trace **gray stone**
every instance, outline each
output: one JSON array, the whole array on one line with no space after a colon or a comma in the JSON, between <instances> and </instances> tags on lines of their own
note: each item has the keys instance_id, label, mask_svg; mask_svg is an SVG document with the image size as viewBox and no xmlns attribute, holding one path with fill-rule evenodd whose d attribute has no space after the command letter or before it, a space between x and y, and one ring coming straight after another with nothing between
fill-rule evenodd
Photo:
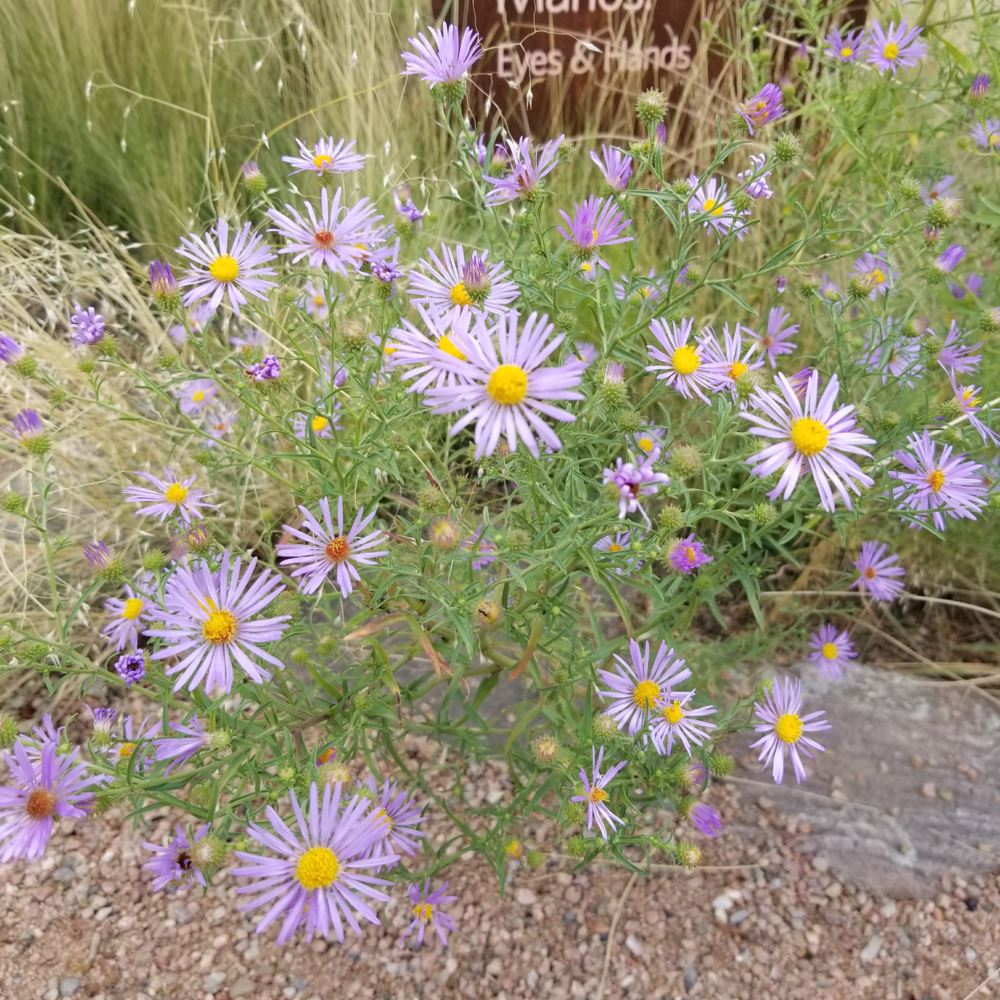
<instances>
[{"instance_id":1,"label":"gray stone","mask_svg":"<svg viewBox=\"0 0 1000 1000\"><path fill-rule=\"evenodd\" d=\"M882 941L881 935L875 933L869 940L859 955L861 961L867 963L873 961L881 951Z\"/></svg>"},{"instance_id":2,"label":"gray stone","mask_svg":"<svg viewBox=\"0 0 1000 1000\"><path fill-rule=\"evenodd\" d=\"M60 980L59 985L59 997L64 998L75 996L79 990L81 985L81 979L74 977L67 977Z\"/></svg>"},{"instance_id":3,"label":"gray stone","mask_svg":"<svg viewBox=\"0 0 1000 1000\"><path fill-rule=\"evenodd\" d=\"M203 977L203 987L207 993L214 993L220 989L225 981L226 977L225 972L214 970Z\"/></svg>"}]
</instances>

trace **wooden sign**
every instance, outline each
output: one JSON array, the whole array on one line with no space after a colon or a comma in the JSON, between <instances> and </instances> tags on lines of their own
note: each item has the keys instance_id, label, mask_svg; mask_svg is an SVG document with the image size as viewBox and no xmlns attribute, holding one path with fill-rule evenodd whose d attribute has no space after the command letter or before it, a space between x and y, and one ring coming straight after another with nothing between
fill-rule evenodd
<instances>
[{"instance_id":1,"label":"wooden sign","mask_svg":"<svg viewBox=\"0 0 1000 1000\"><path fill-rule=\"evenodd\" d=\"M471 77L478 111L486 106L486 97L512 133L541 134L597 127L630 117L636 95L644 88L655 87L670 93L706 74L706 53L699 54L699 29L703 16L718 16L717 7L732 10L732 0L574 0L436 0L434 13L456 23L475 27L483 38L486 55Z\"/></svg>"}]
</instances>

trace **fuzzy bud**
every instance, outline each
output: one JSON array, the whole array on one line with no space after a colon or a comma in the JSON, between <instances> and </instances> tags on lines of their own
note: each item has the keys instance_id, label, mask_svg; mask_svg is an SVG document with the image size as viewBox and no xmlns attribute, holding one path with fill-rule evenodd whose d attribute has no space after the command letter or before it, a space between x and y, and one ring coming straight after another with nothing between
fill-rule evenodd
<instances>
[{"instance_id":1,"label":"fuzzy bud","mask_svg":"<svg viewBox=\"0 0 1000 1000\"><path fill-rule=\"evenodd\" d=\"M890 433L898 426L901 419L899 413L892 410L885 410L879 416L877 422L878 429L884 433Z\"/></svg>"},{"instance_id":2,"label":"fuzzy bud","mask_svg":"<svg viewBox=\"0 0 1000 1000\"><path fill-rule=\"evenodd\" d=\"M751 508L751 519L756 526L761 528L765 528L770 526L776 522L778 518L778 512L773 503L765 501L754 504Z\"/></svg>"},{"instance_id":3,"label":"fuzzy bud","mask_svg":"<svg viewBox=\"0 0 1000 1000\"><path fill-rule=\"evenodd\" d=\"M702 855L701 850L695 845L689 842L681 841L676 845L675 852L677 862L687 869L692 869L697 868L701 861Z\"/></svg>"},{"instance_id":4,"label":"fuzzy bud","mask_svg":"<svg viewBox=\"0 0 1000 1000\"><path fill-rule=\"evenodd\" d=\"M7 492L0 501L0 507L7 513L15 515L24 515L26 508L26 498L20 494L13 492Z\"/></svg>"},{"instance_id":5,"label":"fuzzy bud","mask_svg":"<svg viewBox=\"0 0 1000 1000\"><path fill-rule=\"evenodd\" d=\"M657 125L665 121L668 110L668 96L659 90L650 89L641 93L636 101L636 116L650 131Z\"/></svg>"},{"instance_id":6,"label":"fuzzy bud","mask_svg":"<svg viewBox=\"0 0 1000 1000\"><path fill-rule=\"evenodd\" d=\"M605 742L612 739L618 735L618 726L616 722L610 715L604 714L598 714L593 721L593 732L594 738L601 742Z\"/></svg>"},{"instance_id":7,"label":"fuzzy bud","mask_svg":"<svg viewBox=\"0 0 1000 1000\"><path fill-rule=\"evenodd\" d=\"M442 83L436 83L431 86L430 93L434 100L442 104L459 104L466 94L466 83L464 79L459 79Z\"/></svg>"},{"instance_id":8,"label":"fuzzy bud","mask_svg":"<svg viewBox=\"0 0 1000 1000\"><path fill-rule=\"evenodd\" d=\"M503 610L500 604L494 600L483 600L478 603L473 613L473 624L478 628L491 628L497 625L501 621L503 614Z\"/></svg>"},{"instance_id":9,"label":"fuzzy bud","mask_svg":"<svg viewBox=\"0 0 1000 1000\"><path fill-rule=\"evenodd\" d=\"M674 504L666 504L660 509L658 517L658 524L665 532L673 534L679 530L684 524L684 512L680 507Z\"/></svg>"},{"instance_id":10,"label":"fuzzy bud","mask_svg":"<svg viewBox=\"0 0 1000 1000\"><path fill-rule=\"evenodd\" d=\"M507 858L514 860L521 860L523 853L522 843L514 837L504 844L504 852Z\"/></svg>"},{"instance_id":11,"label":"fuzzy bud","mask_svg":"<svg viewBox=\"0 0 1000 1000\"><path fill-rule=\"evenodd\" d=\"M634 434L638 432L644 424L643 416L639 411L632 409L626 409L619 413L616 421L618 429L626 434Z\"/></svg>"},{"instance_id":12,"label":"fuzzy bud","mask_svg":"<svg viewBox=\"0 0 1000 1000\"><path fill-rule=\"evenodd\" d=\"M688 200L693 192L690 182L685 179L681 179L671 182L668 186L670 191L679 198ZM688 273L690 274L690 267Z\"/></svg>"},{"instance_id":13,"label":"fuzzy bud","mask_svg":"<svg viewBox=\"0 0 1000 1000\"><path fill-rule=\"evenodd\" d=\"M222 863L226 855L226 847L223 841L213 834L209 833L201 839L192 843L190 850L190 856L193 863L201 871L212 870Z\"/></svg>"},{"instance_id":14,"label":"fuzzy bud","mask_svg":"<svg viewBox=\"0 0 1000 1000\"><path fill-rule=\"evenodd\" d=\"M907 174L898 182L898 189L900 196L909 201L915 201L919 199L920 195L920 184L913 175Z\"/></svg>"},{"instance_id":15,"label":"fuzzy bud","mask_svg":"<svg viewBox=\"0 0 1000 1000\"><path fill-rule=\"evenodd\" d=\"M671 452L668 464L668 470L672 475L682 479L693 477L703 469L703 461L699 449L693 445L679 445Z\"/></svg>"},{"instance_id":16,"label":"fuzzy bud","mask_svg":"<svg viewBox=\"0 0 1000 1000\"><path fill-rule=\"evenodd\" d=\"M576 859L583 859L589 854L589 848L588 843L586 838L580 835L574 835L567 840L566 845L566 851L569 856Z\"/></svg>"},{"instance_id":17,"label":"fuzzy bud","mask_svg":"<svg viewBox=\"0 0 1000 1000\"><path fill-rule=\"evenodd\" d=\"M542 867L545 862L545 855L540 849L532 849L526 854L525 861L526 865L532 870L536 870Z\"/></svg>"},{"instance_id":18,"label":"fuzzy bud","mask_svg":"<svg viewBox=\"0 0 1000 1000\"><path fill-rule=\"evenodd\" d=\"M141 562L142 568L149 572L158 573L165 567L168 561L167 555L161 551L157 550L152 550L144 555Z\"/></svg>"},{"instance_id":19,"label":"fuzzy bud","mask_svg":"<svg viewBox=\"0 0 1000 1000\"><path fill-rule=\"evenodd\" d=\"M536 762L542 766L546 766L550 765L557 759L560 749L560 743L553 735L542 735L535 738L531 744L531 751Z\"/></svg>"},{"instance_id":20,"label":"fuzzy bud","mask_svg":"<svg viewBox=\"0 0 1000 1000\"><path fill-rule=\"evenodd\" d=\"M253 194L263 194L266 190L267 182L257 163L251 160L246 162L241 169L242 179L243 183L247 190Z\"/></svg>"},{"instance_id":21,"label":"fuzzy bud","mask_svg":"<svg viewBox=\"0 0 1000 1000\"><path fill-rule=\"evenodd\" d=\"M34 377L38 369L37 360L30 356L26 355L13 362L10 366L12 370L22 377L28 379Z\"/></svg>"},{"instance_id":22,"label":"fuzzy bud","mask_svg":"<svg viewBox=\"0 0 1000 1000\"><path fill-rule=\"evenodd\" d=\"M430 542L436 548L443 550L449 550L455 548L461 540L462 534L458 524L449 517L439 517L430 525Z\"/></svg>"},{"instance_id":23,"label":"fuzzy bud","mask_svg":"<svg viewBox=\"0 0 1000 1000\"><path fill-rule=\"evenodd\" d=\"M724 777L728 776L732 773L734 766L734 760L730 755L718 753L712 753L708 755L708 766L713 776L718 777Z\"/></svg>"},{"instance_id":24,"label":"fuzzy bud","mask_svg":"<svg viewBox=\"0 0 1000 1000\"><path fill-rule=\"evenodd\" d=\"M785 165L793 163L802 155L802 145L798 136L793 133L785 133L776 138L773 148L773 156L778 163Z\"/></svg>"},{"instance_id":25,"label":"fuzzy bud","mask_svg":"<svg viewBox=\"0 0 1000 1000\"><path fill-rule=\"evenodd\" d=\"M351 778L350 772L348 768L345 764L336 762L330 762L318 768L317 773L318 780L322 784L340 784L349 782Z\"/></svg>"},{"instance_id":26,"label":"fuzzy bud","mask_svg":"<svg viewBox=\"0 0 1000 1000\"><path fill-rule=\"evenodd\" d=\"M425 514L444 513L449 507L447 497L437 484L427 483L417 494L417 503L420 510Z\"/></svg>"}]
</instances>

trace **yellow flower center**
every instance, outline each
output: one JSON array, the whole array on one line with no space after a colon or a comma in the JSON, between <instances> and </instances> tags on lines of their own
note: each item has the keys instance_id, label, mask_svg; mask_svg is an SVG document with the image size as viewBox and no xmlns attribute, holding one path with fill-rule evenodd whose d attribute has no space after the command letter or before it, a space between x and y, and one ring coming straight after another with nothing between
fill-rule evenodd
<instances>
[{"instance_id":1,"label":"yellow flower center","mask_svg":"<svg viewBox=\"0 0 1000 1000\"><path fill-rule=\"evenodd\" d=\"M988 143L990 147L994 147L1000 144L1000 132L991 132L988 137Z\"/></svg>"},{"instance_id":2,"label":"yellow flower center","mask_svg":"<svg viewBox=\"0 0 1000 1000\"><path fill-rule=\"evenodd\" d=\"M426 924L432 920L434 908L433 905L427 902L419 902L413 906L412 911L415 917L422 923Z\"/></svg>"},{"instance_id":3,"label":"yellow flower center","mask_svg":"<svg viewBox=\"0 0 1000 1000\"><path fill-rule=\"evenodd\" d=\"M335 881L338 875L340 866L337 856L326 847L313 847L308 850L300 857L296 867L295 875L301 885L308 890L314 890L327 887Z\"/></svg>"},{"instance_id":4,"label":"yellow flower center","mask_svg":"<svg viewBox=\"0 0 1000 1000\"><path fill-rule=\"evenodd\" d=\"M464 283L460 281L451 288L450 297L454 304L460 306L471 306L473 301Z\"/></svg>"},{"instance_id":5,"label":"yellow flower center","mask_svg":"<svg viewBox=\"0 0 1000 1000\"><path fill-rule=\"evenodd\" d=\"M681 375L689 375L694 373L700 365L701 360L695 349L686 344L675 349L672 356L672 365L675 371Z\"/></svg>"},{"instance_id":6,"label":"yellow flower center","mask_svg":"<svg viewBox=\"0 0 1000 1000\"><path fill-rule=\"evenodd\" d=\"M206 394L204 390L198 389L193 392L191 397L193 402L197 403L201 403L205 400Z\"/></svg>"},{"instance_id":7,"label":"yellow flower center","mask_svg":"<svg viewBox=\"0 0 1000 1000\"><path fill-rule=\"evenodd\" d=\"M670 725L676 725L683 717L684 713L679 700L674 700L673 702L666 705L663 710L663 717Z\"/></svg>"},{"instance_id":8,"label":"yellow flower center","mask_svg":"<svg viewBox=\"0 0 1000 1000\"><path fill-rule=\"evenodd\" d=\"M927 480L931 490L936 493L940 491L943 487L945 482L945 475L941 469L933 469L928 475Z\"/></svg>"},{"instance_id":9,"label":"yellow flower center","mask_svg":"<svg viewBox=\"0 0 1000 1000\"><path fill-rule=\"evenodd\" d=\"M703 212L717 217L723 215L724 211L724 206L715 199L711 198L706 198L703 204Z\"/></svg>"},{"instance_id":10,"label":"yellow flower center","mask_svg":"<svg viewBox=\"0 0 1000 1000\"><path fill-rule=\"evenodd\" d=\"M633 701L636 706L648 710L653 708L660 695L660 686L654 682L649 680L645 680L638 683L635 687L633 693Z\"/></svg>"},{"instance_id":11,"label":"yellow flower center","mask_svg":"<svg viewBox=\"0 0 1000 1000\"><path fill-rule=\"evenodd\" d=\"M654 440L648 436L644 436L639 438L637 442L639 446L642 450L647 452L652 450L654 446Z\"/></svg>"},{"instance_id":12,"label":"yellow flower center","mask_svg":"<svg viewBox=\"0 0 1000 1000\"><path fill-rule=\"evenodd\" d=\"M827 642L822 645L821 650L822 655L825 659L832 660L837 658L838 654L838 650L837 645L831 642Z\"/></svg>"},{"instance_id":13,"label":"yellow flower center","mask_svg":"<svg viewBox=\"0 0 1000 1000\"><path fill-rule=\"evenodd\" d=\"M203 637L212 644L219 645L229 643L234 639L237 629L237 621L234 615L228 610L216 609L211 611L210 615L203 625Z\"/></svg>"},{"instance_id":14,"label":"yellow flower center","mask_svg":"<svg viewBox=\"0 0 1000 1000\"><path fill-rule=\"evenodd\" d=\"M588 797L589 801L593 803L597 803L605 801L608 799L608 794L604 789L597 787L593 787L590 791Z\"/></svg>"},{"instance_id":15,"label":"yellow flower center","mask_svg":"<svg viewBox=\"0 0 1000 1000\"><path fill-rule=\"evenodd\" d=\"M394 825L393 821L384 809L380 808L375 811L375 817L382 822L387 829L387 831L391 831Z\"/></svg>"},{"instance_id":16,"label":"yellow flower center","mask_svg":"<svg viewBox=\"0 0 1000 1000\"><path fill-rule=\"evenodd\" d=\"M136 748L136 744L133 742L127 742L122 744L118 748L119 759L126 760L132 756Z\"/></svg>"},{"instance_id":17,"label":"yellow flower center","mask_svg":"<svg viewBox=\"0 0 1000 1000\"><path fill-rule=\"evenodd\" d=\"M596 244L598 237L598 230L596 227L592 229L592 244Z\"/></svg>"},{"instance_id":18,"label":"yellow flower center","mask_svg":"<svg viewBox=\"0 0 1000 1000\"><path fill-rule=\"evenodd\" d=\"M528 379L527 372L519 366L514 364L501 364L490 376L486 386L487 392L493 400L502 405L516 405L524 399L527 393Z\"/></svg>"},{"instance_id":19,"label":"yellow flower center","mask_svg":"<svg viewBox=\"0 0 1000 1000\"><path fill-rule=\"evenodd\" d=\"M729 374L732 379L737 380L749 370L749 366L741 361L736 361L729 367Z\"/></svg>"},{"instance_id":20,"label":"yellow flower center","mask_svg":"<svg viewBox=\"0 0 1000 1000\"><path fill-rule=\"evenodd\" d=\"M593 270L593 265L590 261L585 261L580 263L580 270L586 273L588 273Z\"/></svg>"},{"instance_id":21,"label":"yellow flower center","mask_svg":"<svg viewBox=\"0 0 1000 1000\"><path fill-rule=\"evenodd\" d=\"M179 482L175 482L166 489L164 495L164 499L168 502L174 504L181 504L186 498L188 494L188 488Z\"/></svg>"},{"instance_id":22,"label":"yellow flower center","mask_svg":"<svg viewBox=\"0 0 1000 1000\"><path fill-rule=\"evenodd\" d=\"M609 543L608 550L610 552L618 552L622 550L622 546L615 542Z\"/></svg>"},{"instance_id":23,"label":"yellow flower center","mask_svg":"<svg viewBox=\"0 0 1000 1000\"><path fill-rule=\"evenodd\" d=\"M329 168L333 165L333 158L327 154L316 154L313 158L312 162L314 167L321 172Z\"/></svg>"},{"instance_id":24,"label":"yellow flower center","mask_svg":"<svg viewBox=\"0 0 1000 1000\"><path fill-rule=\"evenodd\" d=\"M318 294L313 297L312 301L314 306L318 308L325 306L325 300L324 295Z\"/></svg>"},{"instance_id":25,"label":"yellow flower center","mask_svg":"<svg viewBox=\"0 0 1000 1000\"><path fill-rule=\"evenodd\" d=\"M893 61L898 58L899 52L899 46L893 42L888 42L883 49L883 57L889 61Z\"/></svg>"},{"instance_id":26,"label":"yellow flower center","mask_svg":"<svg viewBox=\"0 0 1000 1000\"><path fill-rule=\"evenodd\" d=\"M651 296L653 291L651 286L642 286L638 291L639 296L645 299L647 299Z\"/></svg>"},{"instance_id":27,"label":"yellow flower center","mask_svg":"<svg viewBox=\"0 0 1000 1000\"><path fill-rule=\"evenodd\" d=\"M689 563L695 563L697 556L695 549L691 546L686 546L684 550L684 554L685 558Z\"/></svg>"},{"instance_id":28,"label":"yellow flower center","mask_svg":"<svg viewBox=\"0 0 1000 1000\"><path fill-rule=\"evenodd\" d=\"M970 406L975 407L979 405L981 401L981 397L975 397L973 388L964 388L961 392L961 398L964 403Z\"/></svg>"},{"instance_id":29,"label":"yellow flower center","mask_svg":"<svg viewBox=\"0 0 1000 1000\"><path fill-rule=\"evenodd\" d=\"M853 49L848 46L844 46L840 51L841 57L846 59L851 57L853 54Z\"/></svg>"},{"instance_id":30,"label":"yellow flower center","mask_svg":"<svg viewBox=\"0 0 1000 1000\"><path fill-rule=\"evenodd\" d=\"M868 274L869 279L875 284L881 285L885 283L886 279L885 273L879 268L875 266Z\"/></svg>"},{"instance_id":31,"label":"yellow flower center","mask_svg":"<svg viewBox=\"0 0 1000 1000\"><path fill-rule=\"evenodd\" d=\"M40 788L36 788L31 791L25 803L25 810L30 819L37 820L45 819L54 813L56 802L55 796L47 790Z\"/></svg>"},{"instance_id":32,"label":"yellow flower center","mask_svg":"<svg viewBox=\"0 0 1000 1000\"><path fill-rule=\"evenodd\" d=\"M800 717L793 713L786 713L779 716L775 724L775 733L782 742L792 744L798 741L802 735L803 731L803 723Z\"/></svg>"},{"instance_id":33,"label":"yellow flower center","mask_svg":"<svg viewBox=\"0 0 1000 1000\"><path fill-rule=\"evenodd\" d=\"M216 257L209 265L209 272L212 278L219 282L228 283L235 281L239 274L239 265L235 258L228 254L223 254Z\"/></svg>"},{"instance_id":34,"label":"yellow flower center","mask_svg":"<svg viewBox=\"0 0 1000 1000\"><path fill-rule=\"evenodd\" d=\"M467 357L461 350L456 347L449 336L446 334L440 337L437 342L438 348L443 352L459 360L466 361Z\"/></svg>"},{"instance_id":35,"label":"yellow flower center","mask_svg":"<svg viewBox=\"0 0 1000 1000\"><path fill-rule=\"evenodd\" d=\"M139 598L133 597L126 600L121 613L121 617L130 620L135 620L141 613L145 603Z\"/></svg>"},{"instance_id":36,"label":"yellow flower center","mask_svg":"<svg viewBox=\"0 0 1000 1000\"><path fill-rule=\"evenodd\" d=\"M327 543L324 550L328 559L335 564L341 563L348 559L350 552L350 545L346 536L336 536Z\"/></svg>"},{"instance_id":37,"label":"yellow flower center","mask_svg":"<svg viewBox=\"0 0 1000 1000\"><path fill-rule=\"evenodd\" d=\"M327 429L329 422L327 418L318 415L313 417L310 422L310 426L313 433L319 433Z\"/></svg>"},{"instance_id":38,"label":"yellow flower center","mask_svg":"<svg viewBox=\"0 0 1000 1000\"><path fill-rule=\"evenodd\" d=\"M792 423L790 435L793 446L802 454L808 457L818 454L827 446L829 435L829 430L824 424L814 418L806 417L796 418Z\"/></svg>"}]
</instances>

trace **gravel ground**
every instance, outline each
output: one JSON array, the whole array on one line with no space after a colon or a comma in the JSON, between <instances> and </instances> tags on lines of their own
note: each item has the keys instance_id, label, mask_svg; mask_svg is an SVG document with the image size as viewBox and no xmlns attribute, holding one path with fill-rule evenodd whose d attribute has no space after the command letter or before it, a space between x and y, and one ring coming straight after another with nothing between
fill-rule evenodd
<instances>
[{"instance_id":1,"label":"gravel ground","mask_svg":"<svg viewBox=\"0 0 1000 1000\"><path fill-rule=\"evenodd\" d=\"M935 881L930 899L894 900L836 880L828 860L802 851L811 829L803 819L782 814L764 788L732 784L714 788L713 799L728 823L725 837L705 845L703 871L664 870L645 880L605 867L573 875L568 862L554 857L537 873L511 865L507 894L501 899L491 872L473 858L450 869L450 888L461 897L454 912L460 926L445 954L436 945L419 952L399 947L397 935L406 922L405 908L398 900L384 911L384 925L339 948L322 941L279 949L236 912L229 879L221 879L208 893L152 894L142 870L138 833L116 813L62 828L41 864L5 867L0 925L0 995L5 1000L75 997L103 1000L191 1000L373 998L619 998L743 1000L898 998L902 1000L982 1000L1000 996L1000 880L990 873ZM479 772L486 795L503 790L503 773L484 766ZM528 846L551 846L545 829ZM166 836L165 815L154 832Z\"/></svg>"}]
</instances>

